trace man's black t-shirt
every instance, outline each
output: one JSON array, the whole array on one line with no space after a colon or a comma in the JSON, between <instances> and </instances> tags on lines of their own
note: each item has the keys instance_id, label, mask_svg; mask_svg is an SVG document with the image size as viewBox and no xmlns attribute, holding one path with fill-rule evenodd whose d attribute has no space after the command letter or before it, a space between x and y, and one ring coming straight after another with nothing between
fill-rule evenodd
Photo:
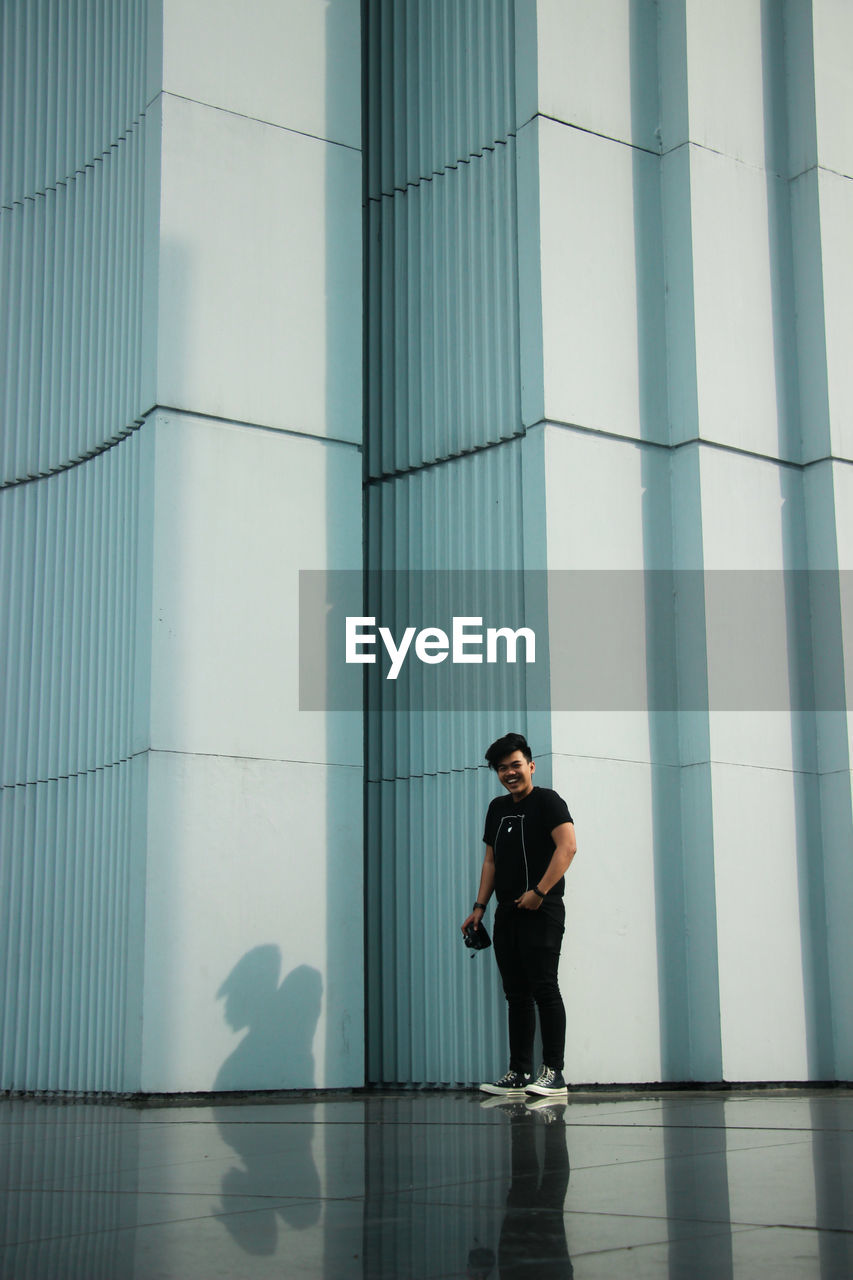
<instances>
[{"instance_id":1,"label":"man's black t-shirt","mask_svg":"<svg viewBox=\"0 0 853 1280\"><path fill-rule=\"evenodd\" d=\"M551 834L554 828L572 820L566 803L558 793L547 788L534 787L530 793L517 802L508 794L492 799L487 812L483 836L484 843L493 847L495 862L495 892L499 905L513 902L527 890L537 885L550 863L555 847ZM546 900L564 897L565 879L561 878L548 892Z\"/></svg>"}]
</instances>

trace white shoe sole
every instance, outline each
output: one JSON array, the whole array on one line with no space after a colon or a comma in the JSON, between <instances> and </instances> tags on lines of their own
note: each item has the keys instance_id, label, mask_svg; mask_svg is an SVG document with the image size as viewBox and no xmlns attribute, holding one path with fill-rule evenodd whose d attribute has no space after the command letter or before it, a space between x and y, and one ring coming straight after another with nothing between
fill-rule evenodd
<instances>
[{"instance_id":1,"label":"white shoe sole","mask_svg":"<svg viewBox=\"0 0 853 1280\"><path fill-rule=\"evenodd\" d=\"M567 1097L567 1085L561 1088L553 1089L535 1085L531 1085L526 1088L526 1093L548 1098L558 1098Z\"/></svg>"},{"instance_id":2,"label":"white shoe sole","mask_svg":"<svg viewBox=\"0 0 853 1280\"><path fill-rule=\"evenodd\" d=\"M488 1084L481 1084L479 1087L482 1092L492 1095L512 1099L514 1098L521 1099L525 1098L526 1088L522 1087L510 1089L502 1088Z\"/></svg>"},{"instance_id":3,"label":"white shoe sole","mask_svg":"<svg viewBox=\"0 0 853 1280\"><path fill-rule=\"evenodd\" d=\"M558 1097L549 1097L528 1095L525 1107L528 1112L541 1114L547 1117L550 1115L554 1118L561 1116L568 1098Z\"/></svg>"}]
</instances>

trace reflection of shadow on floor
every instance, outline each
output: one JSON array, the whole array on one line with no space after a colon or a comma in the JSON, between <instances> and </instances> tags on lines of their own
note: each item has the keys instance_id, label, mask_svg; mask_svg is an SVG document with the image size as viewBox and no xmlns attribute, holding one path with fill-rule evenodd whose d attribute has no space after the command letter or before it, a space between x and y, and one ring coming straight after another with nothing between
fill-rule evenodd
<instances>
[{"instance_id":1,"label":"reflection of shadow on floor","mask_svg":"<svg viewBox=\"0 0 853 1280\"><path fill-rule=\"evenodd\" d=\"M225 1000L225 1020L235 1032L246 1029L246 1034L222 1066L214 1083L214 1090L242 1092L258 1089L303 1089L315 1086L312 1045L321 1008L322 980L317 970L304 965L292 970L280 984L281 954L275 945L255 947L238 962L216 995ZM241 1111L224 1105L214 1110L220 1133L241 1159L242 1167L233 1166L222 1179L223 1221L232 1237L248 1253L269 1255L275 1252L278 1234L277 1216L296 1229L314 1225L320 1215L320 1183L311 1148L313 1124L305 1123L282 1127L241 1122ZM299 1197L292 1205L249 1213L229 1210L229 1199L235 1197Z\"/></svg>"},{"instance_id":2,"label":"reflection of shadow on floor","mask_svg":"<svg viewBox=\"0 0 853 1280\"><path fill-rule=\"evenodd\" d=\"M566 1237L564 1209L570 1174L566 1127L563 1119L564 1105L558 1103L533 1111L518 1103L506 1108L510 1122L511 1173L497 1256L489 1248L477 1247L469 1253L467 1273L471 1280L484 1280L491 1275L497 1259L499 1280L569 1280L573 1273Z\"/></svg>"}]
</instances>

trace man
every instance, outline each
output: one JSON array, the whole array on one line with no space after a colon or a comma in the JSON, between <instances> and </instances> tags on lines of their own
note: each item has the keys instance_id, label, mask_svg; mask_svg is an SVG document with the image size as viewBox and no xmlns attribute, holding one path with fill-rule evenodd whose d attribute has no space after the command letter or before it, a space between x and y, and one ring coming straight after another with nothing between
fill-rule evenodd
<instances>
[{"instance_id":1,"label":"man","mask_svg":"<svg viewBox=\"0 0 853 1280\"><path fill-rule=\"evenodd\" d=\"M509 733L490 745L485 757L509 795L492 799L487 812L483 837L486 847L477 899L462 927L479 926L493 891L498 900L494 923L494 949L508 1005L510 1056L509 1071L497 1081L479 1086L487 1093L519 1098L527 1094L562 1097L567 1091L563 1075L566 1017L558 983L558 965L564 926L564 876L576 852L574 824L565 801L553 790L533 786L535 767L529 745L521 734ZM542 1041L543 1064L537 1079L533 1079L533 1052L537 1007Z\"/></svg>"}]
</instances>

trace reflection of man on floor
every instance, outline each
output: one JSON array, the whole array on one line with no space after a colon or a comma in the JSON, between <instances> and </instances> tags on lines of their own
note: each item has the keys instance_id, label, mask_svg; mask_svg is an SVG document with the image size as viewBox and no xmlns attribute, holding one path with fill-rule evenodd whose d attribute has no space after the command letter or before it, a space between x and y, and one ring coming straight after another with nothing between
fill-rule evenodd
<instances>
[{"instance_id":1,"label":"reflection of man on floor","mask_svg":"<svg viewBox=\"0 0 853 1280\"><path fill-rule=\"evenodd\" d=\"M564 1208L570 1175L566 1127L563 1119L564 1105L551 1101L533 1106L501 1101L501 1107L510 1120L510 1154L511 1172L497 1255L499 1280L569 1280L573 1271L566 1238ZM492 1273L495 1257L491 1250L476 1248L469 1254L467 1274L470 1280L486 1280Z\"/></svg>"},{"instance_id":2,"label":"reflection of man on floor","mask_svg":"<svg viewBox=\"0 0 853 1280\"><path fill-rule=\"evenodd\" d=\"M253 948L236 964L216 996L225 1000L224 1018L234 1032L247 1031L220 1069L213 1086L215 1091L244 1091L253 1089L308 1088L315 1086L313 1040L321 1009L322 979L317 970L305 965L293 969L279 985L281 954L278 947L270 945ZM301 1123L292 1125L253 1125L234 1104L215 1107L214 1113L222 1139L240 1156L241 1165L230 1168L222 1177L222 1221L235 1241L248 1253L269 1256L277 1251L280 1219L296 1230L312 1226L319 1220L321 1186L311 1147L313 1124L305 1123L306 1111L300 1110ZM250 1213L241 1213L242 1197L269 1194L272 1186L277 1197L298 1197L291 1205Z\"/></svg>"}]
</instances>

